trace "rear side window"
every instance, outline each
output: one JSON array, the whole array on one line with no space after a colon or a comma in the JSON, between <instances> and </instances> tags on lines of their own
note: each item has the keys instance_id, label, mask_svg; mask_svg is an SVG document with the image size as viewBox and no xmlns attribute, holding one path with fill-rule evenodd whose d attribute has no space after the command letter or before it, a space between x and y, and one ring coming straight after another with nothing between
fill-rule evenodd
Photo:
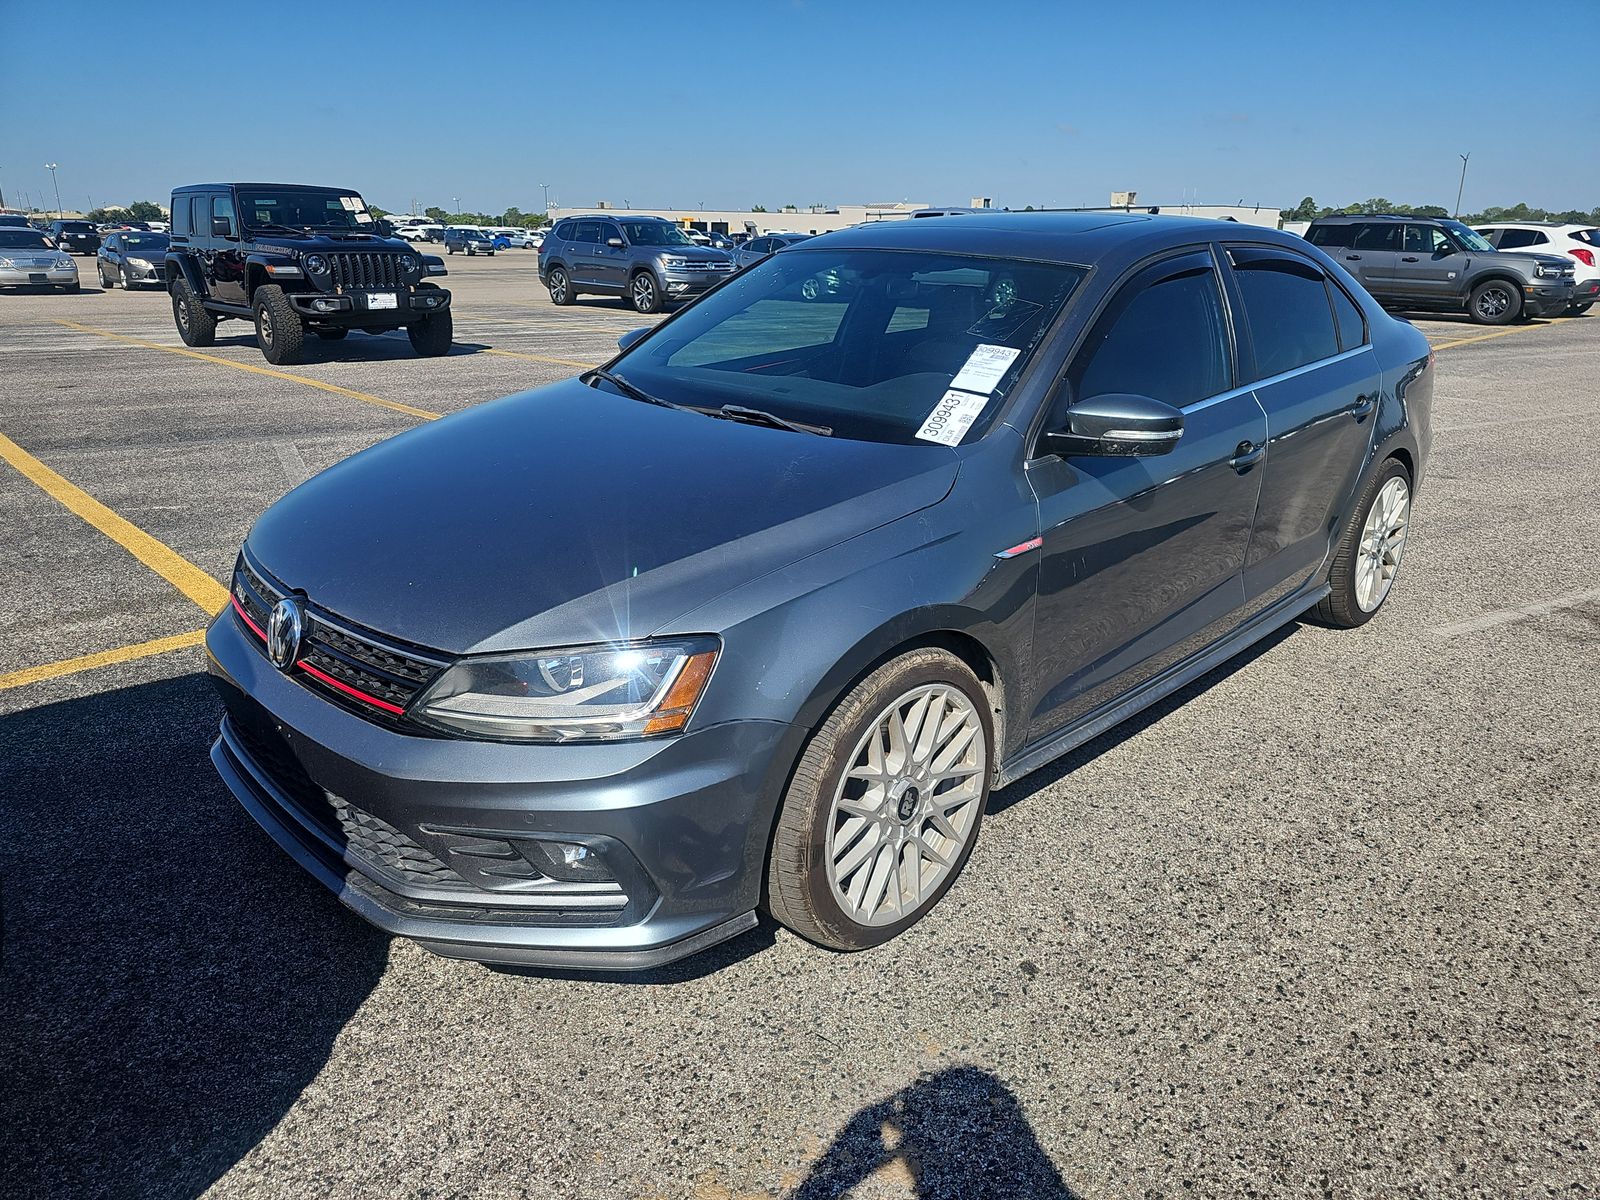
<instances>
[{"instance_id":1,"label":"rear side window","mask_svg":"<svg viewBox=\"0 0 1600 1200\"><path fill-rule=\"evenodd\" d=\"M1080 359L1085 364L1074 371L1075 395L1083 399L1116 392L1145 395L1180 408L1228 390L1233 385L1227 335L1215 272L1206 264L1165 277L1139 289L1120 309L1114 307L1091 336Z\"/></svg>"},{"instance_id":2,"label":"rear side window","mask_svg":"<svg viewBox=\"0 0 1600 1200\"><path fill-rule=\"evenodd\" d=\"M573 229L573 223L569 221L561 221L550 231L550 235L559 240L571 240Z\"/></svg>"},{"instance_id":3,"label":"rear side window","mask_svg":"<svg viewBox=\"0 0 1600 1200\"><path fill-rule=\"evenodd\" d=\"M1543 233L1534 230L1518 229L1503 229L1496 244L1499 249L1504 250L1516 249L1541 244L1546 244L1548 240Z\"/></svg>"},{"instance_id":4,"label":"rear side window","mask_svg":"<svg viewBox=\"0 0 1600 1200\"><path fill-rule=\"evenodd\" d=\"M1332 299L1341 350L1349 351L1366 343L1367 339L1365 318L1360 308L1345 292L1341 287L1330 278L1327 282L1329 293Z\"/></svg>"},{"instance_id":5,"label":"rear side window","mask_svg":"<svg viewBox=\"0 0 1600 1200\"><path fill-rule=\"evenodd\" d=\"M1393 223L1371 223L1358 226L1358 230L1352 244L1356 250L1388 251L1399 251L1401 243L1401 225Z\"/></svg>"},{"instance_id":6,"label":"rear side window","mask_svg":"<svg viewBox=\"0 0 1600 1200\"><path fill-rule=\"evenodd\" d=\"M1308 239L1313 245L1324 246L1345 247L1351 245L1353 233L1357 226L1345 224L1315 226L1308 231Z\"/></svg>"},{"instance_id":7,"label":"rear side window","mask_svg":"<svg viewBox=\"0 0 1600 1200\"><path fill-rule=\"evenodd\" d=\"M209 222L209 197L204 194L194 194L190 199L191 222L193 233L200 236L208 236L210 231Z\"/></svg>"},{"instance_id":8,"label":"rear side window","mask_svg":"<svg viewBox=\"0 0 1600 1200\"><path fill-rule=\"evenodd\" d=\"M1323 273L1310 263L1282 253L1233 250L1234 271L1243 298L1255 356L1255 377L1265 379L1338 354L1340 346Z\"/></svg>"},{"instance_id":9,"label":"rear side window","mask_svg":"<svg viewBox=\"0 0 1600 1200\"><path fill-rule=\"evenodd\" d=\"M171 206L172 226L172 233L177 234L187 234L191 233L190 210L187 197L175 197Z\"/></svg>"}]
</instances>

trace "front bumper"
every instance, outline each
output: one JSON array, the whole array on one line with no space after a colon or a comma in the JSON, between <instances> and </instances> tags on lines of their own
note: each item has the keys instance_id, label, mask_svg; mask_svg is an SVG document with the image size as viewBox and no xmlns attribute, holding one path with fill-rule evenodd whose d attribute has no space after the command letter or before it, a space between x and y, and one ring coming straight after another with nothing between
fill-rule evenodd
<instances>
[{"instance_id":1,"label":"front bumper","mask_svg":"<svg viewBox=\"0 0 1600 1200\"><path fill-rule=\"evenodd\" d=\"M773 812L797 738L793 727L775 722L729 722L675 738L607 745L522 746L410 735L363 719L331 703L273 668L229 609L214 621L207 634L208 668L228 712L211 758L236 798L284 850L369 922L447 957L572 969L640 969L676 960L753 926ZM521 848L540 838L589 846L616 878L611 888L529 881Z\"/></svg>"},{"instance_id":2,"label":"front bumper","mask_svg":"<svg viewBox=\"0 0 1600 1200\"><path fill-rule=\"evenodd\" d=\"M732 270L713 272L678 269L667 269L660 272L665 293L669 296L676 297L697 296L711 289L736 273Z\"/></svg>"},{"instance_id":3,"label":"front bumper","mask_svg":"<svg viewBox=\"0 0 1600 1200\"><path fill-rule=\"evenodd\" d=\"M1575 284L1569 280L1563 283L1543 284L1539 283L1525 284L1523 289L1524 307L1531 315L1542 316L1562 312L1574 302Z\"/></svg>"},{"instance_id":4,"label":"front bumper","mask_svg":"<svg viewBox=\"0 0 1600 1200\"><path fill-rule=\"evenodd\" d=\"M448 310L451 305L451 293L443 288L431 287L414 291L404 288L335 293L314 291L289 293L287 298L301 316L313 322L356 327L406 324L415 319ZM394 308L372 307L374 295L395 297Z\"/></svg>"},{"instance_id":5,"label":"front bumper","mask_svg":"<svg viewBox=\"0 0 1600 1200\"><path fill-rule=\"evenodd\" d=\"M69 266L46 268L22 267L0 267L0 287L51 286L69 285L78 281L79 277L75 264Z\"/></svg>"}]
</instances>

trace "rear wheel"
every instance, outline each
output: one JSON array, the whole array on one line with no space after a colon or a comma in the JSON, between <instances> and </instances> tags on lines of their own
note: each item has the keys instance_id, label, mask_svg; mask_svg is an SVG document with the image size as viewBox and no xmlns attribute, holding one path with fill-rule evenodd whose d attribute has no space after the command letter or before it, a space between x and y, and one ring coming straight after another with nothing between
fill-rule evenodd
<instances>
[{"instance_id":1,"label":"rear wheel","mask_svg":"<svg viewBox=\"0 0 1600 1200\"><path fill-rule=\"evenodd\" d=\"M547 285L552 303L557 306L566 306L571 304L575 295L571 287L570 281L564 269L560 267L552 267L547 274Z\"/></svg>"},{"instance_id":2,"label":"rear wheel","mask_svg":"<svg viewBox=\"0 0 1600 1200\"><path fill-rule=\"evenodd\" d=\"M216 318L204 308L185 278L179 277L173 285L171 293L176 326L184 343L192 347L213 345L215 340Z\"/></svg>"},{"instance_id":3,"label":"rear wheel","mask_svg":"<svg viewBox=\"0 0 1600 1200\"><path fill-rule=\"evenodd\" d=\"M661 306L660 290L652 274L646 270L635 275L630 283L629 297L634 310L642 314L653 314L659 311Z\"/></svg>"},{"instance_id":4,"label":"rear wheel","mask_svg":"<svg viewBox=\"0 0 1600 1200\"><path fill-rule=\"evenodd\" d=\"M1363 488L1342 533L1329 577L1331 592L1313 610L1314 617L1336 627L1353 628L1371 619L1387 598L1397 574L1408 534L1411 497L1411 476L1402 462L1389 458Z\"/></svg>"},{"instance_id":5,"label":"rear wheel","mask_svg":"<svg viewBox=\"0 0 1600 1200\"><path fill-rule=\"evenodd\" d=\"M992 779L994 737L990 703L981 684L965 664L947 651L923 647L886 662L849 692L809 740L782 802L769 865L767 906L774 917L803 937L836 950L857 951L889 941L925 915L954 883L974 847Z\"/></svg>"},{"instance_id":6,"label":"rear wheel","mask_svg":"<svg viewBox=\"0 0 1600 1200\"><path fill-rule=\"evenodd\" d=\"M253 302L258 345L267 361L275 365L290 365L299 361L303 351L305 327L300 317L288 300L281 286L271 283L257 288Z\"/></svg>"},{"instance_id":7,"label":"rear wheel","mask_svg":"<svg viewBox=\"0 0 1600 1200\"><path fill-rule=\"evenodd\" d=\"M1515 321L1521 314L1523 305L1520 291L1516 286L1505 280L1494 279L1484 282L1473 289L1469 299L1469 314L1476 323L1488 325L1506 325Z\"/></svg>"}]
</instances>

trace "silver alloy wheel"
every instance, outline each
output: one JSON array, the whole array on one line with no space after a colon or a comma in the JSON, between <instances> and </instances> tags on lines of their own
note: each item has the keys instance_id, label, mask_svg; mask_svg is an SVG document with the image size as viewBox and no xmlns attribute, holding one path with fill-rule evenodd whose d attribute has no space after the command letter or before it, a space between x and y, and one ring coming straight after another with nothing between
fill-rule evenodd
<instances>
[{"instance_id":1,"label":"silver alloy wheel","mask_svg":"<svg viewBox=\"0 0 1600 1200\"><path fill-rule=\"evenodd\" d=\"M1384 600L1397 574L1408 530L1409 508L1409 487L1403 478L1395 477L1386 482L1375 498L1364 523L1357 558L1354 583L1357 602L1364 612L1374 612Z\"/></svg>"},{"instance_id":2,"label":"silver alloy wheel","mask_svg":"<svg viewBox=\"0 0 1600 1200\"><path fill-rule=\"evenodd\" d=\"M186 299L179 297L175 292L174 297L175 315L181 330L187 333L190 325L190 316Z\"/></svg>"},{"instance_id":3,"label":"silver alloy wheel","mask_svg":"<svg viewBox=\"0 0 1600 1200\"><path fill-rule=\"evenodd\" d=\"M890 925L916 913L955 869L975 831L989 765L987 739L979 713L964 692L946 683L923 684L899 697L880 714L852 750L849 767L834 795L827 825L827 875L835 901L853 921L866 926Z\"/></svg>"},{"instance_id":4,"label":"silver alloy wheel","mask_svg":"<svg viewBox=\"0 0 1600 1200\"><path fill-rule=\"evenodd\" d=\"M1498 317L1508 311L1512 302L1511 294L1503 284L1487 288L1480 294L1477 304L1479 315L1486 318Z\"/></svg>"},{"instance_id":5,"label":"silver alloy wheel","mask_svg":"<svg viewBox=\"0 0 1600 1200\"><path fill-rule=\"evenodd\" d=\"M257 314L258 330L263 344L268 346L272 344L274 332L271 313L268 307L264 304L257 307Z\"/></svg>"},{"instance_id":6,"label":"silver alloy wheel","mask_svg":"<svg viewBox=\"0 0 1600 1200\"><path fill-rule=\"evenodd\" d=\"M654 305L655 285L652 277L647 274L641 274L635 277L632 288L633 299L636 310L646 312Z\"/></svg>"}]
</instances>

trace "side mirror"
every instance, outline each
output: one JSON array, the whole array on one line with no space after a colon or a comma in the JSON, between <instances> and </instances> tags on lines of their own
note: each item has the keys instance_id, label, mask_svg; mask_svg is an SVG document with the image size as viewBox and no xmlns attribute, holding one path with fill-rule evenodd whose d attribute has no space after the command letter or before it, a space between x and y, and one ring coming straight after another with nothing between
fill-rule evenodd
<instances>
[{"instance_id":1,"label":"side mirror","mask_svg":"<svg viewBox=\"0 0 1600 1200\"><path fill-rule=\"evenodd\" d=\"M227 218L213 217L211 221L211 233L213 237L226 238L233 236L230 222Z\"/></svg>"},{"instance_id":2,"label":"side mirror","mask_svg":"<svg viewBox=\"0 0 1600 1200\"><path fill-rule=\"evenodd\" d=\"M619 351L627 351L650 331L650 327L641 327L629 331L620 336L617 340Z\"/></svg>"},{"instance_id":3,"label":"side mirror","mask_svg":"<svg viewBox=\"0 0 1600 1200\"><path fill-rule=\"evenodd\" d=\"M622 248L626 245L621 237L612 237L607 239L606 243L609 247L616 248Z\"/></svg>"},{"instance_id":4,"label":"side mirror","mask_svg":"<svg viewBox=\"0 0 1600 1200\"><path fill-rule=\"evenodd\" d=\"M1073 405L1066 413L1066 429L1045 432L1042 439L1045 450L1064 456L1142 456L1167 454L1174 448L1183 431L1183 415L1177 408L1147 396L1113 393L1090 398Z\"/></svg>"}]
</instances>

